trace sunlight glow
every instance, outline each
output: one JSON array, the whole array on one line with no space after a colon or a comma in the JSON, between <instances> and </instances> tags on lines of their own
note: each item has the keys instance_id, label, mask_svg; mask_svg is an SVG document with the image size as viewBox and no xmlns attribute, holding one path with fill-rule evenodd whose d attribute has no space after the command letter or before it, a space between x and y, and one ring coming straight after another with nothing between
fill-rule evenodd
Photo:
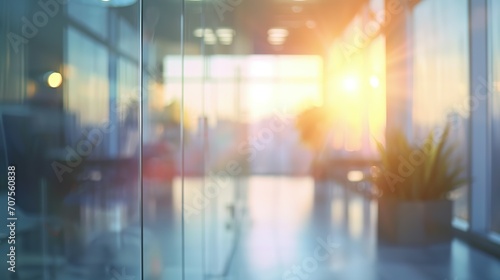
<instances>
[{"instance_id":1,"label":"sunlight glow","mask_svg":"<svg viewBox=\"0 0 500 280\"><path fill-rule=\"evenodd\" d=\"M378 88L380 85L380 81L378 77L374 75L370 77L370 81L369 81L372 88Z\"/></svg>"},{"instance_id":2,"label":"sunlight glow","mask_svg":"<svg viewBox=\"0 0 500 280\"><path fill-rule=\"evenodd\" d=\"M349 92L353 92L357 91L360 87L359 79L357 77L351 76L349 76L345 78L343 82L343 89Z\"/></svg>"},{"instance_id":3,"label":"sunlight glow","mask_svg":"<svg viewBox=\"0 0 500 280\"><path fill-rule=\"evenodd\" d=\"M337 114L336 121L332 129L336 132L332 141L333 150L342 153L364 157L377 157L377 150L375 140L384 141L386 118L386 82L385 69L386 65L385 44L385 39L381 37L374 40L369 46L346 59L345 47L342 40L337 41L329 50L328 75L328 94L326 98L327 102ZM347 31L343 39L347 40L352 37L360 21L352 21L352 28Z\"/></svg>"}]
</instances>

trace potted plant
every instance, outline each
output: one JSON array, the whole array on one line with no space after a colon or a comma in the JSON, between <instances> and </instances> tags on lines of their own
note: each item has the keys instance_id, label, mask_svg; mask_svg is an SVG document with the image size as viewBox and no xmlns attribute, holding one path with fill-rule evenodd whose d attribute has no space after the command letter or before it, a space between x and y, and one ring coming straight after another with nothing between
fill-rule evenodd
<instances>
[{"instance_id":1,"label":"potted plant","mask_svg":"<svg viewBox=\"0 0 500 280\"><path fill-rule=\"evenodd\" d=\"M396 131L388 134L385 147L381 144L377 143L381 158L382 165L374 175L374 182L376 187L381 195L378 204L378 232L379 240L402 245L422 245L450 241L452 234L452 202L449 198L449 193L468 182L463 162L452 155L456 147L449 142L450 126L446 125L440 136L434 132L430 132L423 143L413 145L408 139L403 131Z\"/></svg>"}]
</instances>

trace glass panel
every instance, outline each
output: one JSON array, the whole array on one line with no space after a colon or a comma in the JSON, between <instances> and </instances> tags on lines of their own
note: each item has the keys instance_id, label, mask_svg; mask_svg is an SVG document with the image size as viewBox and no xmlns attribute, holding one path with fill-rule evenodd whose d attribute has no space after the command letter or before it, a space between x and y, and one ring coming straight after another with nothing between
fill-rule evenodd
<instances>
[{"instance_id":1,"label":"glass panel","mask_svg":"<svg viewBox=\"0 0 500 280\"><path fill-rule=\"evenodd\" d=\"M184 43L183 71L184 83L184 129L185 135L184 148L184 189L185 193L184 208L185 222L184 226L185 240L184 255L186 259L184 268L186 279L200 280L205 279L206 275L210 273L210 261L217 258L217 251L205 256L206 249L211 243L206 243L213 223L209 216L210 210L219 205L220 201L213 199L213 193L207 194L205 187L207 183L204 179L206 164L206 153L208 142L208 133L205 112L206 97L205 93L206 75L207 64L204 56L206 52L204 43L199 41L194 31L200 29L206 28L205 11L211 7L205 3L186 1L184 33L186 35ZM173 66L166 65L167 70Z\"/></svg>"},{"instance_id":2,"label":"glass panel","mask_svg":"<svg viewBox=\"0 0 500 280\"><path fill-rule=\"evenodd\" d=\"M490 205L491 207L489 214L491 218L491 230L497 233L500 233L500 205L499 201L500 195L500 174L494 170L500 165L500 146L497 144L500 143L500 19L496 16L500 10L500 2L490 0L488 8L489 10L489 24L488 28L489 32L489 41L488 45L489 49L490 75L489 80L491 81L489 87L483 89L487 92L490 97L491 107L491 135L492 139L490 140L491 146L491 170L492 180L491 185L492 189Z\"/></svg>"},{"instance_id":3,"label":"glass panel","mask_svg":"<svg viewBox=\"0 0 500 280\"><path fill-rule=\"evenodd\" d=\"M416 6L414 15L413 60L413 116L416 139L424 140L425 135L432 129L441 128L448 122L451 126L450 139L453 139L458 146L454 155L458 159L468 164L468 145L469 101L468 46L469 42L468 29L468 5L466 0L455 1L447 0L445 1L426 1ZM455 217L468 221L468 186L464 186L453 193Z\"/></svg>"},{"instance_id":4,"label":"glass panel","mask_svg":"<svg viewBox=\"0 0 500 280\"><path fill-rule=\"evenodd\" d=\"M183 105L184 91L182 80L184 71L182 58L181 27L183 11L181 0L167 1L143 0L144 25L143 30L143 58L144 62L142 112L143 120L143 177L144 245L144 269L152 271L143 279L183 279L183 273L191 279L191 255L184 254L184 250L189 247L187 235L189 226L183 227L182 205L186 187L189 183L183 177L182 169L189 166L183 159L184 144L192 140L187 136L192 126L184 125L192 121L186 114L182 115L184 109ZM146 253L146 248L151 248L150 252ZM149 260L145 259L149 253ZM146 238L146 233L151 239ZM201 275L198 271L195 275Z\"/></svg>"},{"instance_id":5,"label":"glass panel","mask_svg":"<svg viewBox=\"0 0 500 280\"><path fill-rule=\"evenodd\" d=\"M282 244L285 249L284 256L289 257L290 243L280 243L294 240L289 237L297 217L284 218L282 223L270 225L271 217L284 217L283 206L291 202L287 193L297 193L305 199L293 202L304 217L309 215L311 180L291 176L306 176L312 155L300 142L299 134L295 126L295 115L309 105L320 105L323 101L323 58L319 55L312 55L283 51L269 43L265 36L274 23L254 20L262 17L260 10L269 6L257 2L233 1L226 10L221 6L208 4L205 11L208 35L196 37L196 42L204 45L207 70L205 84L205 112L207 119L208 131L204 188L209 204L203 211L205 218L205 271L209 276L239 279L246 277L261 279L267 278L280 279L278 257L271 246ZM194 34L196 30L187 28L186 34ZM290 8L291 3L285 3L285 7ZM282 190L278 199L276 191ZM244 22L254 22L247 26ZM292 190L296 183L300 186ZM289 32L277 30L282 34ZM286 236L285 240L280 240L282 236Z\"/></svg>"},{"instance_id":6,"label":"glass panel","mask_svg":"<svg viewBox=\"0 0 500 280\"><path fill-rule=\"evenodd\" d=\"M99 5L92 5L90 0L85 3L82 1L71 1L70 5L67 6L67 12L70 19L77 25L88 30L93 35L103 39L107 37L108 27L108 21L109 17L107 16L108 10L98 6Z\"/></svg>"},{"instance_id":7,"label":"glass panel","mask_svg":"<svg viewBox=\"0 0 500 280\"><path fill-rule=\"evenodd\" d=\"M109 90L108 69L110 61L108 51L106 46L90 38L73 27L69 26L67 29L67 45L66 60L68 67L67 73L79 79L70 79L63 85L67 88L68 96L65 106L68 110L74 112L79 118L82 125L91 125L109 117L108 113L109 105Z\"/></svg>"},{"instance_id":8,"label":"glass panel","mask_svg":"<svg viewBox=\"0 0 500 280\"><path fill-rule=\"evenodd\" d=\"M244 169L238 153L236 152L238 143L245 134L245 125L241 123L242 95L242 83L244 70L237 56L227 56L230 48L234 45L237 34L232 24L218 17L211 5L207 5L205 12L208 28L212 29L217 39L216 45L211 45L211 35L205 34L205 38L196 40L204 43L206 54L204 61L206 66L205 79L205 102L206 130L207 136L204 181L204 196L209 202L208 206L203 209L205 220L204 232L205 252L205 274L216 277L228 277L230 272L236 248L241 213L240 192L244 186L244 179L239 179Z\"/></svg>"},{"instance_id":9,"label":"glass panel","mask_svg":"<svg viewBox=\"0 0 500 280\"><path fill-rule=\"evenodd\" d=\"M0 218L5 222L9 216L16 229L0 228L0 250L3 256L10 252L9 262L1 261L0 279L111 279L123 277L141 278L141 230L139 153L140 149L139 120L139 44L139 5L133 1L106 3L101 1L21 0L13 2L0 0L0 38L9 38L0 40L0 179L10 185L2 184L0 195L1 205L12 205L11 212L2 207ZM144 249L146 256L156 244L150 238ZM118 22L127 23L128 32L120 32ZM132 51L122 52L125 43ZM9 235L13 241L8 243L3 241ZM146 276L152 270L145 269Z\"/></svg>"}]
</instances>

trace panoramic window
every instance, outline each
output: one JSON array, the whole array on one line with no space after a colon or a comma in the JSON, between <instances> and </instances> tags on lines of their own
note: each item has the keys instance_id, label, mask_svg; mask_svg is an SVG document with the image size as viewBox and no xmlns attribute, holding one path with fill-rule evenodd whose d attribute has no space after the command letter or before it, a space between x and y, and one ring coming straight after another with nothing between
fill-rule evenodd
<instances>
[{"instance_id":1,"label":"panoramic window","mask_svg":"<svg viewBox=\"0 0 500 280\"><path fill-rule=\"evenodd\" d=\"M424 1L415 7L413 26L413 83L412 104L414 128L417 139L424 141L427 133L432 130L441 128L450 123L450 138L454 140L458 146L453 156L464 163L468 163L469 106L468 35L468 10L467 1L460 1ZM468 220L468 188L464 186L453 193L455 200L455 214L459 219Z\"/></svg>"}]
</instances>

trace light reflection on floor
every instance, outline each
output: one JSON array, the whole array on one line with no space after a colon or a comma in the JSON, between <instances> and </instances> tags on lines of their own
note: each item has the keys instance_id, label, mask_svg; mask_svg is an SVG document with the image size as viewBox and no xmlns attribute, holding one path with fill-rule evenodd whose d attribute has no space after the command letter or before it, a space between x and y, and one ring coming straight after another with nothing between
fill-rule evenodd
<instances>
[{"instance_id":1,"label":"light reflection on floor","mask_svg":"<svg viewBox=\"0 0 500 280\"><path fill-rule=\"evenodd\" d=\"M313 206L313 181L308 178L291 178L281 177L268 180L257 177L249 179L248 202L249 214L253 230L248 236L249 258L256 269L263 269L272 268L278 266L281 258L294 259L294 255L298 250L295 240L301 237L297 234L307 221Z\"/></svg>"},{"instance_id":2,"label":"light reflection on floor","mask_svg":"<svg viewBox=\"0 0 500 280\"><path fill-rule=\"evenodd\" d=\"M472 248L457 238L449 245L437 245L419 248L397 247L377 244L376 235L376 202L367 200L357 195L345 191L343 187L330 182L324 183L315 183L312 179L296 178L254 177L249 181L248 189L249 225L243 229L240 243L231 270L229 279L242 280L314 279L369 280L443 280L447 279L460 280L489 280L500 279L500 261ZM303 266L306 259L314 255L315 250L318 246L317 238L329 238L339 245L326 261L318 263L317 268L313 269L302 278L284 274L295 266Z\"/></svg>"},{"instance_id":3,"label":"light reflection on floor","mask_svg":"<svg viewBox=\"0 0 500 280\"><path fill-rule=\"evenodd\" d=\"M377 243L375 228L376 224L376 203L346 191L342 186L329 182L316 182L310 178L276 177L255 177L241 179L233 181L239 189L228 188L212 199L207 207L201 209L200 214L182 228L180 216L182 187L179 180L174 180L171 198L154 195L148 199L158 198L155 216L144 222L144 233L151 237L143 239L144 253L147 267L154 264L162 267L162 278L145 278L150 280L167 279L182 279L182 257L185 257L184 267L185 279L192 280L220 279L241 280L286 280L297 279L324 280L329 279L354 280L499 280L500 262L487 255L472 248L460 240L455 240L448 246L441 245L421 248L411 248L384 246ZM87 279L84 273L96 268L80 263L65 266L56 279L67 280ZM229 207L234 204L235 193L241 192L248 208L240 226L231 223ZM186 178L184 182L185 203L190 204L203 185L202 178ZM119 249L114 255L138 260L140 255L138 251L140 239L135 238L135 247ZM330 244L327 258L311 266L311 260L320 245L320 239ZM104 245L91 247L89 258L95 260L97 255L106 258L98 251L109 246L116 238L103 238ZM289 276L285 277L286 272L299 268L303 269L309 263L308 273L301 278ZM134 225L126 231L140 230L140 225ZM158 258L153 252L161 252Z\"/></svg>"}]
</instances>

